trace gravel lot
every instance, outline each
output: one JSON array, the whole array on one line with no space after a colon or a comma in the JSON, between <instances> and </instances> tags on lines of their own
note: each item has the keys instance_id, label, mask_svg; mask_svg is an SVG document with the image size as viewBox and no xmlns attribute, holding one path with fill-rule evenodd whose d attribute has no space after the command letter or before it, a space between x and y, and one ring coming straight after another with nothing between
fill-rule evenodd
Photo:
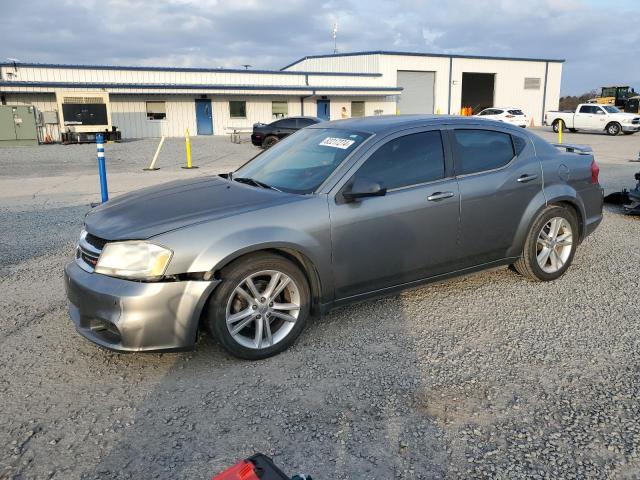
<instances>
[{"instance_id":1,"label":"gravel lot","mask_svg":"<svg viewBox=\"0 0 640 480\"><path fill-rule=\"evenodd\" d=\"M175 354L118 354L99 349L77 335L67 317L61 269L69 258L89 202L98 200L94 145L0 148L0 343L0 478L131 478L204 479L256 451L268 454L288 473L311 473L316 479L465 478L638 478L640 474L640 296L638 292L640 256L640 221L608 207L602 226L579 248L571 269L561 280L543 285L529 282L505 268L420 288L396 296L347 307L315 320L292 349L272 359L250 363L228 357L210 338L204 337L194 352ZM106 146L111 194L180 177L228 171L257 152L250 144L233 145L225 138L192 138L195 171L180 170L184 145L178 138L166 141L157 172L140 171L153 155L156 140L140 140ZM640 152L640 135L611 138L603 135L565 134L565 142L592 144L601 167L601 181L609 191L631 183L640 164L628 162Z\"/></svg>"}]
</instances>

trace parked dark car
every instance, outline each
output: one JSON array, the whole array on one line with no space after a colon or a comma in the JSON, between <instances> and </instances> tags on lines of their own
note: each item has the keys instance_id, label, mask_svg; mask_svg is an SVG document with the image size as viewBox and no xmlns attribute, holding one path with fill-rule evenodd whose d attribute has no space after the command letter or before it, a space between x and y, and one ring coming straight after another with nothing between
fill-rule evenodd
<instances>
[{"instance_id":1,"label":"parked dark car","mask_svg":"<svg viewBox=\"0 0 640 480\"><path fill-rule=\"evenodd\" d=\"M316 117L310 117L304 116L302 117L289 117L277 120L269 124L258 123L254 124L251 138L253 145L259 146L266 149L274 145L280 140L305 127L324 121Z\"/></svg>"},{"instance_id":2,"label":"parked dark car","mask_svg":"<svg viewBox=\"0 0 640 480\"><path fill-rule=\"evenodd\" d=\"M89 211L73 262L65 267L65 282L72 320L80 334L105 347L127 352L193 348L200 326L206 327L223 347L238 358L257 359L274 355L292 344L304 328L311 314L347 303L388 294L423 283L507 264L534 282L555 280L568 270L578 245L601 223L603 198L598 181L599 169L589 148L571 145L553 146L529 131L500 122L469 117L419 116L382 116L323 123L299 131L230 174L182 180L125 194ZM550 295L563 295L557 291L544 290Z\"/></svg>"}]
</instances>

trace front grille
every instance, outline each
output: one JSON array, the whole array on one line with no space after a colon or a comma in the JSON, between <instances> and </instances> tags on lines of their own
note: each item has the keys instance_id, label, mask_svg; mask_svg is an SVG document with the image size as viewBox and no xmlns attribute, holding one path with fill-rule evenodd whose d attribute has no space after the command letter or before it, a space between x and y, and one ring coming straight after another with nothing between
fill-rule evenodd
<instances>
[{"instance_id":1,"label":"front grille","mask_svg":"<svg viewBox=\"0 0 640 480\"><path fill-rule=\"evenodd\" d=\"M104 240L92 235L85 231L82 233L76 248L76 263L83 269L88 272L93 272L102 250L107 242Z\"/></svg>"},{"instance_id":2,"label":"front grille","mask_svg":"<svg viewBox=\"0 0 640 480\"><path fill-rule=\"evenodd\" d=\"M99 250L102 250L107 242L106 240L97 237L89 233L87 233L85 237L85 241L90 245L94 247Z\"/></svg>"}]
</instances>

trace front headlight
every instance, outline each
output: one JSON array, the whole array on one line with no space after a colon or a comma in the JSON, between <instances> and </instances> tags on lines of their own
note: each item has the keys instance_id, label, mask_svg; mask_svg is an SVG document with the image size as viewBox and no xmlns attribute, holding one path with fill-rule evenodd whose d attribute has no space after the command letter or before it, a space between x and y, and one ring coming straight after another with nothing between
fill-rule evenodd
<instances>
[{"instance_id":1,"label":"front headlight","mask_svg":"<svg viewBox=\"0 0 640 480\"><path fill-rule=\"evenodd\" d=\"M140 280L154 280L162 277L172 256L172 251L155 244L143 241L127 241L121 242L107 243L101 253L95 268L95 272L111 276Z\"/></svg>"}]
</instances>

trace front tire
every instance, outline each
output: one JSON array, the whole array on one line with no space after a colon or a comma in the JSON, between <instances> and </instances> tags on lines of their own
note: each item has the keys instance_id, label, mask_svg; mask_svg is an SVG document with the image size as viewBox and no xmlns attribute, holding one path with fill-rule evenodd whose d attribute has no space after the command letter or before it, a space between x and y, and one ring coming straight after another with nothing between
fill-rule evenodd
<instances>
[{"instance_id":1,"label":"front tire","mask_svg":"<svg viewBox=\"0 0 640 480\"><path fill-rule=\"evenodd\" d=\"M620 124L616 122L611 122L611 123L607 125L606 130L607 134L611 136L615 136L619 135L622 129Z\"/></svg>"},{"instance_id":2,"label":"front tire","mask_svg":"<svg viewBox=\"0 0 640 480\"><path fill-rule=\"evenodd\" d=\"M221 271L222 282L209 300L206 317L207 327L223 348L236 357L251 360L263 359L278 354L293 344L306 325L310 312L310 292L307 280L304 274L295 264L283 257L269 253L259 253L240 258Z\"/></svg>"},{"instance_id":3,"label":"front tire","mask_svg":"<svg viewBox=\"0 0 640 480\"><path fill-rule=\"evenodd\" d=\"M552 281L563 275L572 263L578 241L579 230L577 218L572 210L559 206L549 206L541 212L532 225L527 235L521 257L514 264L516 271L522 275L534 281Z\"/></svg>"}]
</instances>

